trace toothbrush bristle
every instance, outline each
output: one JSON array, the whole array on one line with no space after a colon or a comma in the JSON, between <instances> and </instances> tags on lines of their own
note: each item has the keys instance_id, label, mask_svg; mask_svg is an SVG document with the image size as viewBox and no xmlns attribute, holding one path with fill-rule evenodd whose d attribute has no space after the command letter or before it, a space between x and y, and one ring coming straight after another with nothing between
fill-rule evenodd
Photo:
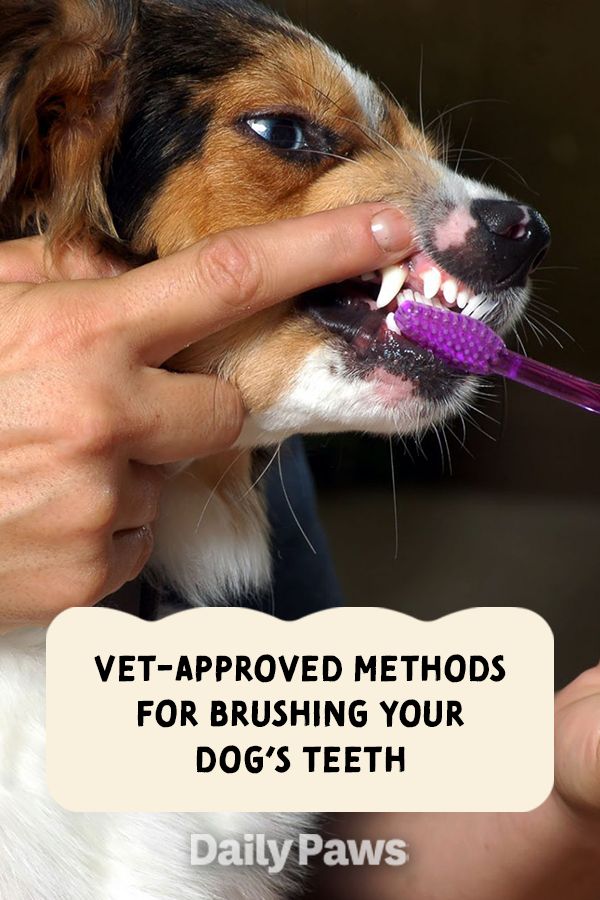
<instances>
[{"instance_id":1,"label":"toothbrush bristle","mask_svg":"<svg viewBox=\"0 0 600 900\"><path fill-rule=\"evenodd\" d=\"M439 309L407 300L400 303L395 315L396 321L402 333L419 345L429 350L457 370L467 373L486 375L492 372L494 363L505 346L503 340L490 328L480 321L465 315Z\"/></svg>"}]
</instances>

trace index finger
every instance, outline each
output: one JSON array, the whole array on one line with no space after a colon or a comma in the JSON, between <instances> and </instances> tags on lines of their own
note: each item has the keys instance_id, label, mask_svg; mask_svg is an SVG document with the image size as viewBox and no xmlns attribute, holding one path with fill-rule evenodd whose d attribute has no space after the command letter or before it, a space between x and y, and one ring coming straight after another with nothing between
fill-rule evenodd
<instances>
[{"instance_id":1,"label":"index finger","mask_svg":"<svg viewBox=\"0 0 600 900\"><path fill-rule=\"evenodd\" d=\"M409 224L399 209L382 204L367 204L220 233L184 250L99 285L99 296L106 290L106 299L124 320L122 324L149 364L159 365L188 345L266 307L324 284L340 281L394 263L412 252ZM115 290L119 292L119 304L114 303Z\"/></svg>"}]
</instances>

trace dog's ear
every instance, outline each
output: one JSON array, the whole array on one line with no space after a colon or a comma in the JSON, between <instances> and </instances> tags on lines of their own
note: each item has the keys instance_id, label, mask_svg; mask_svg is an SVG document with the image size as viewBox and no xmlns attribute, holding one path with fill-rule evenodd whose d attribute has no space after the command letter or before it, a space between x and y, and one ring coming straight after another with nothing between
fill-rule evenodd
<instances>
[{"instance_id":1,"label":"dog's ear","mask_svg":"<svg viewBox=\"0 0 600 900\"><path fill-rule=\"evenodd\" d=\"M0 239L43 230L52 241L69 241L77 237L117 238L103 188L104 176L117 143L124 92L125 61L135 16L135 0L3 0L0 23Z\"/></svg>"}]
</instances>

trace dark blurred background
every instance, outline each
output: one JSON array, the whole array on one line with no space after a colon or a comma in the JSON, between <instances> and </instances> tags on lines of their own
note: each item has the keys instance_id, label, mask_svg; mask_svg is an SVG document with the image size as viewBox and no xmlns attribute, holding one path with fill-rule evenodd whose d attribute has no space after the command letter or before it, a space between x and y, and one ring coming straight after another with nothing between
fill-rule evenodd
<instances>
[{"instance_id":1,"label":"dark blurred background","mask_svg":"<svg viewBox=\"0 0 600 900\"><path fill-rule=\"evenodd\" d=\"M496 402L487 404L467 429L466 449L448 432L451 461L434 434L424 440L422 454L414 444L393 443L399 537L397 555L389 444L383 440L350 435L309 441L310 457L317 479L322 513L347 599L351 604L391 606L426 619L472 605L520 605L540 611L555 629L559 685L600 658L600 418L516 386L496 385ZM553 231L553 245L535 279L535 295L544 305L534 310L539 330L550 330L541 347L531 329L520 329L530 355L600 382L600 289L595 283L600 237L600 106L597 68L600 7L590 0L568 4L561 0L463 0L459 5L442 0L275 0L270 4L322 37L388 87L418 120L420 92L425 122L458 105L443 121L455 150L464 145L460 170L474 177L486 179L542 211ZM462 440L459 426L450 425Z\"/></svg>"}]
</instances>

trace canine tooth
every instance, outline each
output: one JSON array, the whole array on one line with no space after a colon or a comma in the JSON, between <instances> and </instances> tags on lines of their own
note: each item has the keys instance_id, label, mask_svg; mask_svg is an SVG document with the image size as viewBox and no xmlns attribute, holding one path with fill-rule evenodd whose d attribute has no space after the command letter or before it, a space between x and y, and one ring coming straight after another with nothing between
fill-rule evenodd
<instances>
[{"instance_id":1,"label":"canine tooth","mask_svg":"<svg viewBox=\"0 0 600 900\"><path fill-rule=\"evenodd\" d=\"M442 287L443 296L447 303L452 304L456 303L458 292L458 286L455 280L450 278L445 281Z\"/></svg>"},{"instance_id":2,"label":"canine tooth","mask_svg":"<svg viewBox=\"0 0 600 900\"><path fill-rule=\"evenodd\" d=\"M428 299L432 299L438 292L440 290L442 279L441 273L436 268L432 268L424 273L422 277L423 285L423 294Z\"/></svg>"},{"instance_id":3,"label":"canine tooth","mask_svg":"<svg viewBox=\"0 0 600 900\"><path fill-rule=\"evenodd\" d=\"M382 279L381 288L376 302L379 309L386 307L395 298L402 288L408 275L408 270L406 266L402 265L394 265L382 269Z\"/></svg>"},{"instance_id":4,"label":"canine tooth","mask_svg":"<svg viewBox=\"0 0 600 900\"><path fill-rule=\"evenodd\" d=\"M456 300L457 305L460 309L464 310L468 303L471 296L470 292L467 290L463 290L458 293Z\"/></svg>"},{"instance_id":5,"label":"canine tooth","mask_svg":"<svg viewBox=\"0 0 600 900\"><path fill-rule=\"evenodd\" d=\"M396 322L394 313L388 313L385 320L387 328L397 334L402 334Z\"/></svg>"}]
</instances>

